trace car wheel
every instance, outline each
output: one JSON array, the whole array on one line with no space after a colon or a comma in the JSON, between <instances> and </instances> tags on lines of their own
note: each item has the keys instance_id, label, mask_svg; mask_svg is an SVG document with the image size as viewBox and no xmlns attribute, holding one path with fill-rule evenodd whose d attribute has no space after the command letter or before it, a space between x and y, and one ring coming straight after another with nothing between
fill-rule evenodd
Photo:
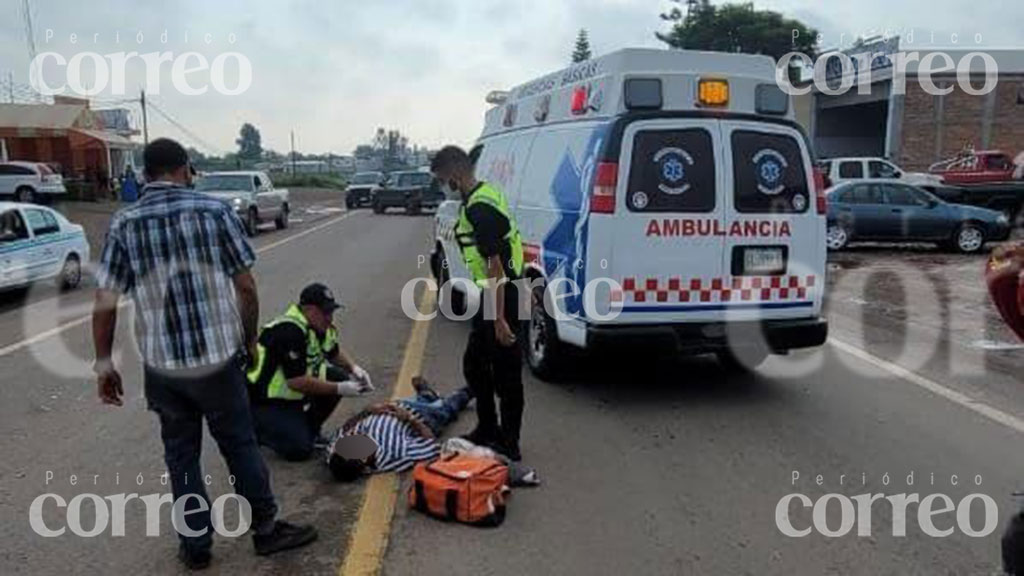
<instances>
[{"instance_id":1,"label":"car wheel","mask_svg":"<svg viewBox=\"0 0 1024 576\"><path fill-rule=\"evenodd\" d=\"M828 249L831 250L836 251L844 249L848 245L849 239L849 235L844 227L838 224L830 224L827 229L826 236L826 244Z\"/></svg>"},{"instance_id":2,"label":"car wheel","mask_svg":"<svg viewBox=\"0 0 1024 576\"><path fill-rule=\"evenodd\" d=\"M356 206L356 202L351 199L346 199L345 203L346 209L350 210L354 209Z\"/></svg>"},{"instance_id":3,"label":"car wheel","mask_svg":"<svg viewBox=\"0 0 1024 576\"><path fill-rule=\"evenodd\" d=\"M36 199L35 191L30 187L26 186L22 186L15 191L15 198L17 202L29 204L34 203Z\"/></svg>"},{"instance_id":4,"label":"car wheel","mask_svg":"<svg viewBox=\"0 0 1024 576\"><path fill-rule=\"evenodd\" d=\"M383 214L386 209L383 205L378 199L373 202L373 212L376 214Z\"/></svg>"},{"instance_id":5,"label":"car wheel","mask_svg":"<svg viewBox=\"0 0 1024 576\"><path fill-rule=\"evenodd\" d=\"M406 205L406 213L410 215L419 215L421 212L421 208L418 202L413 201L409 201Z\"/></svg>"},{"instance_id":6,"label":"car wheel","mask_svg":"<svg viewBox=\"0 0 1024 576\"><path fill-rule=\"evenodd\" d=\"M80 259L77 255L72 254L67 257L64 263L58 279L58 285L61 290L71 290L76 288L80 285L82 278L82 271Z\"/></svg>"},{"instance_id":7,"label":"car wheel","mask_svg":"<svg viewBox=\"0 0 1024 576\"><path fill-rule=\"evenodd\" d=\"M247 215L245 226L248 236L255 237L258 233L258 228L259 220L258 213L256 208L250 208Z\"/></svg>"},{"instance_id":8,"label":"car wheel","mask_svg":"<svg viewBox=\"0 0 1024 576\"><path fill-rule=\"evenodd\" d=\"M978 225L971 223L965 223L958 228L954 236L954 244L957 250L966 254L977 253L983 248L985 241L984 231Z\"/></svg>"},{"instance_id":9,"label":"car wheel","mask_svg":"<svg viewBox=\"0 0 1024 576\"><path fill-rule=\"evenodd\" d=\"M730 348L726 350L719 351L715 354L723 368L729 372L746 372L757 369L767 358L770 352L762 347L752 347L734 350Z\"/></svg>"},{"instance_id":10,"label":"car wheel","mask_svg":"<svg viewBox=\"0 0 1024 576\"><path fill-rule=\"evenodd\" d=\"M450 286L447 290L442 289L451 282L451 277L446 255L442 250L438 261L438 271L437 275L441 289L440 293L442 298L447 293L450 300L450 308L452 313L457 316L461 316L467 313L466 295ZM439 301L439 310L441 305Z\"/></svg>"},{"instance_id":11,"label":"car wheel","mask_svg":"<svg viewBox=\"0 0 1024 576\"><path fill-rule=\"evenodd\" d=\"M544 381L551 381L557 378L565 364L565 359L567 352L566 345L558 339L556 326L554 318L549 314L545 306L545 286L538 286L533 289L530 319L528 323L524 343L526 360L532 372Z\"/></svg>"},{"instance_id":12,"label":"car wheel","mask_svg":"<svg viewBox=\"0 0 1024 576\"><path fill-rule=\"evenodd\" d=\"M278 230L282 230L287 228L289 224L290 207L285 203L282 207L280 216L275 220L275 225Z\"/></svg>"}]
</instances>

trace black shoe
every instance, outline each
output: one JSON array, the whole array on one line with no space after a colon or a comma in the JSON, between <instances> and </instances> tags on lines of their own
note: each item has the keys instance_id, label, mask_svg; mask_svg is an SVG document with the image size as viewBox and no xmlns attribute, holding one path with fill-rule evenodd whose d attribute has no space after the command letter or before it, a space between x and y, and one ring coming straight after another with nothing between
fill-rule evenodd
<instances>
[{"instance_id":1,"label":"black shoe","mask_svg":"<svg viewBox=\"0 0 1024 576\"><path fill-rule=\"evenodd\" d=\"M318 433L316 437L313 442L313 446L315 450L326 450L330 443L330 439L322 433Z\"/></svg>"},{"instance_id":2,"label":"black shoe","mask_svg":"<svg viewBox=\"0 0 1024 576\"><path fill-rule=\"evenodd\" d=\"M516 462L520 462L522 458L518 443L507 440L496 439L487 444L487 446L496 452L506 457L511 461Z\"/></svg>"},{"instance_id":3,"label":"black shoe","mask_svg":"<svg viewBox=\"0 0 1024 576\"><path fill-rule=\"evenodd\" d=\"M432 401L436 400L440 398L439 394L430 386L427 380L418 376L412 379L412 385L416 393L421 396Z\"/></svg>"},{"instance_id":4,"label":"black shoe","mask_svg":"<svg viewBox=\"0 0 1024 576\"><path fill-rule=\"evenodd\" d=\"M509 458L512 462L521 462L522 458L521 452L518 443L511 444L507 442L504 443L504 450L502 453Z\"/></svg>"},{"instance_id":5,"label":"black shoe","mask_svg":"<svg viewBox=\"0 0 1024 576\"><path fill-rule=\"evenodd\" d=\"M317 539L319 533L312 525L297 525L282 521L276 521L271 532L263 535L257 533L253 535L254 546L257 555L263 556L308 545Z\"/></svg>"},{"instance_id":6,"label":"black shoe","mask_svg":"<svg viewBox=\"0 0 1024 576\"><path fill-rule=\"evenodd\" d=\"M178 558L188 570L194 571L203 570L209 567L213 556L209 550L189 551L182 543L179 547Z\"/></svg>"}]
</instances>

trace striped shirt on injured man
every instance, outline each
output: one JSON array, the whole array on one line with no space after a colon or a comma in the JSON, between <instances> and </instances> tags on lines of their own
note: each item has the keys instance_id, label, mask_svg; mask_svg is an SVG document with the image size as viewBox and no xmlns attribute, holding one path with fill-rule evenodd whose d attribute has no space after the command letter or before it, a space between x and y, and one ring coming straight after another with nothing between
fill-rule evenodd
<instances>
[{"instance_id":1,"label":"striped shirt on injured man","mask_svg":"<svg viewBox=\"0 0 1024 576\"><path fill-rule=\"evenodd\" d=\"M375 457L374 472L400 472L410 469L418 462L436 459L440 454L440 444L434 439L425 438L416 433L410 425L389 414L374 414L361 420L349 430L347 434L363 434L373 439L379 445ZM326 450L329 456L333 450L333 445Z\"/></svg>"}]
</instances>

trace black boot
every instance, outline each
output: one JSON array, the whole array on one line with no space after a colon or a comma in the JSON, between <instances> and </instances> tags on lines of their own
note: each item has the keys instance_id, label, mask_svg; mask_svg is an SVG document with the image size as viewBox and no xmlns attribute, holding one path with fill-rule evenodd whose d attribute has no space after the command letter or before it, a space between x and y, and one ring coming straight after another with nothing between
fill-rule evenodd
<instances>
[{"instance_id":1,"label":"black boot","mask_svg":"<svg viewBox=\"0 0 1024 576\"><path fill-rule=\"evenodd\" d=\"M187 569L191 571L203 570L209 567L212 559L211 550L189 550L183 543L179 547L179 551L178 555L180 560Z\"/></svg>"},{"instance_id":2,"label":"black boot","mask_svg":"<svg viewBox=\"0 0 1024 576\"><path fill-rule=\"evenodd\" d=\"M264 534L254 533L253 538L256 554L262 556L307 545L316 540L318 536L317 530L312 525L297 525L278 520L274 522L273 529L268 533Z\"/></svg>"}]
</instances>

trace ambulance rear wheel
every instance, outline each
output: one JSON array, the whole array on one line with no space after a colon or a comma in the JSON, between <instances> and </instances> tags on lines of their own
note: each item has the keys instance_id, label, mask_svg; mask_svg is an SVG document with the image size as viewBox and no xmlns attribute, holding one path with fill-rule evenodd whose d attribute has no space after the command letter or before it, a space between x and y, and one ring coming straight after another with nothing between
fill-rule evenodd
<instances>
[{"instance_id":1,"label":"ambulance rear wheel","mask_svg":"<svg viewBox=\"0 0 1024 576\"><path fill-rule=\"evenodd\" d=\"M724 369L728 372L748 372L756 369L765 362L769 354L768 350L761 347L753 347L734 350L730 348L716 353L717 358Z\"/></svg>"},{"instance_id":2,"label":"ambulance rear wheel","mask_svg":"<svg viewBox=\"0 0 1024 576\"><path fill-rule=\"evenodd\" d=\"M549 381L555 379L560 373L567 352L566 347L558 338L557 331L554 318L548 313L545 306L545 289L542 285L534 288L532 298L531 315L527 327L524 342L526 359L531 371L541 379Z\"/></svg>"}]
</instances>

